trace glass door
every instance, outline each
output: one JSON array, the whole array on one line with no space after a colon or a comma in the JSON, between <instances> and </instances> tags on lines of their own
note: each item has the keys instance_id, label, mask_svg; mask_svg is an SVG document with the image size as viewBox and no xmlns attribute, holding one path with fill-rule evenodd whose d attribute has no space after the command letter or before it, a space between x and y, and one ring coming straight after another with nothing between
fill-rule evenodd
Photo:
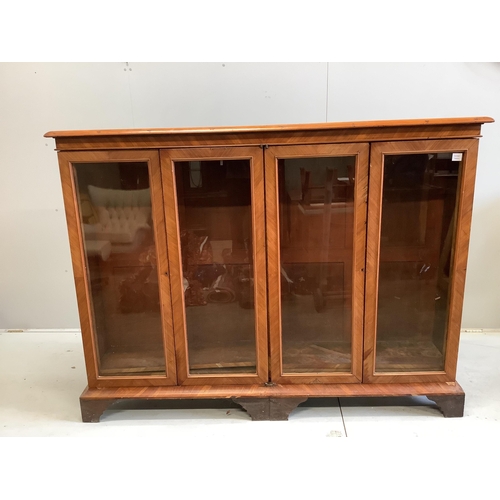
<instances>
[{"instance_id":1,"label":"glass door","mask_svg":"<svg viewBox=\"0 0 500 500\"><path fill-rule=\"evenodd\" d=\"M437 382L455 379L464 285L477 149L477 140L422 141L381 143L372 146L371 155L369 204L365 330L365 380L372 382Z\"/></svg>"},{"instance_id":2,"label":"glass door","mask_svg":"<svg viewBox=\"0 0 500 500\"><path fill-rule=\"evenodd\" d=\"M368 144L337 144L333 145L269 147L266 151L266 201L271 367L272 381L278 383L333 383L360 382L362 374L363 307L365 254L367 177L368 161Z\"/></svg>"},{"instance_id":3,"label":"glass door","mask_svg":"<svg viewBox=\"0 0 500 500\"><path fill-rule=\"evenodd\" d=\"M268 382L268 372L266 280L263 152L259 147L240 147L236 148L197 148L161 151L161 162L171 269L172 297L179 384L246 384Z\"/></svg>"},{"instance_id":4,"label":"glass door","mask_svg":"<svg viewBox=\"0 0 500 500\"><path fill-rule=\"evenodd\" d=\"M177 384L166 242L160 174L159 155L157 151L117 151L113 152L88 152L60 153L59 157L68 224L89 383L93 386L112 386L142 384L146 378L148 385Z\"/></svg>"}]
</instances>

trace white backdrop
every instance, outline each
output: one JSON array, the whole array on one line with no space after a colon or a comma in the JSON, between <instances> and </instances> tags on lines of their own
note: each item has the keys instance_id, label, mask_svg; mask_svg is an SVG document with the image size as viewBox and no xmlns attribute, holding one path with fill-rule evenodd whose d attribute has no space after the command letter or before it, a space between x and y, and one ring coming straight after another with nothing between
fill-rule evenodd
<instances>
[{"instance_id":1,"label":"white backdrop","mask_svg":"<svg viewBox=\"0 0 500 500\"><path fill-rule=\"evenodd\" d=\"M470 116L491 116L499 122L484 126L480 149L463 322L463 328L500 328L500 224L496 216L500 213L500 106L500 63L143 63L0 63L0 328L79 328L63 204L54 141L42 138L48 130L116 128L276 124L359 120Z\"/></svg>"}]
</instances>

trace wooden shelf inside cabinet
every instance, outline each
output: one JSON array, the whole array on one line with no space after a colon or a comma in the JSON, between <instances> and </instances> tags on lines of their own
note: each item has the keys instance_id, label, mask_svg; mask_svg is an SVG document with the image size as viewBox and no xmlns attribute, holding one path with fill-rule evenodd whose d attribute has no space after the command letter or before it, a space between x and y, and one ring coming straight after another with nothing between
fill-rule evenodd
<instances>
[{"instance_id":1,"label":"wooden shelf inside cabinet","mask_svg":"<svg viewBox=\"0 0 500 500\"><path fill-rule=\"evenodd\" d=\"M180 399L228 399L244 408L254 420L282 420L307 398L368 396L376 397L424 395L436 403L446 417L463 415L464 392L455 380L478 144L482 125L494 121L487 117L452 118L212 128L67 131L46 133L56 141L65 204L88 381L81 398L82 420L96 422L109 406L121 400Z\"/></svg>"}]
</instances>

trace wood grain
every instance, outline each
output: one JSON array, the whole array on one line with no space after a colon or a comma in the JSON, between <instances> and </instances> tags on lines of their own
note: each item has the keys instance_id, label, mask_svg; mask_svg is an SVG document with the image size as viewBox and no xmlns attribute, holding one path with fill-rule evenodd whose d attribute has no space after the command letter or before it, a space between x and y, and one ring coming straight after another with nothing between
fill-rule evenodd
<instances>
[{"instance_id":1,"label":"wood grain","mask_svg":"<svg viewBox=\"0 0 500 500\"><path fill-rule=\"evenodd\" d=\"M59 153L58 157L68 232L79 315L83 344L84 356L89 387L96 387L96 382L98 375L98 358L94 336L92 320L93 316L91 305L83 244L76 188L73 177L73 168L70 161L75 155L69 155L65 153Z\"/></svg>"},{"instance_id":2,"label":"wood grain","mask_svg":"<svg viewBox=\"0 0 500 500\"><path fill-rule=\"evenodd\" d=\"M282 398L428 395L453 408L448 412L458 414L454 404L463 400L463 391L455 381L476 166L481 124L494 122L488 117L428 119L206 128L62 131L48 132L45 137L55 137L58 155L89 387L81 395L86 418L93 419L111 401L122 399ZM464 152L459 182L455 234L451 235L452 247L450 294L446 337L444 370L379 373L375 371L378 280L384 154ZM344 373L283 373L282 359L279 220L277 158L356 155L354 217L349 238L353 237L352 290L346 299L352 302L352 367ZM174 162L209 159L243 159L251 159L253 253L255 278L256 374L190 374L189 369ZM149 166L162 322L167 373L151 375L132 373L105 376L99 374L99 361L76 189L72 162L147 161ZM422 250L402 246L386 258L396 261L427 258ZM342 246L330 249L329 257L347 261L350 257ZM431 216L422 212L421 221Z\"/></svg>"},{"instance_id":3,"label":"wood grain","mask_svg":"<svg viewBox=\"0 0 500 500\"><path fill-rule=\"evenodd\" d=\"M43 137L67 137L123 135L150 135L183 134L199 133L206 134L219 133L223 132L227 133L250 132L283 131L331 130L350 128L374 128L414 126L475 124L490 123L495 121L489 117L459 117L455 118L440 118L393 120L384 120L349 122L335 122L303 124L290 124L255 126L211 127L163 128L135 129L84 130L62 131L55 131L47 132Z\"/></svg>"},{"instance_id":4,"label":"wood grain","mask_svg":"<svg viewBox=\"0 0 500 500\"><path fill-rule=\"evenodd\" d=\"M173 331L173 322L171 304L169 266L166 237L166 230L163 206L163 198L159 152L152 152L148 164L149 171L152 215L154 227L155 245L157 256L157 272L160 296L160 306L164 344L164 352L166 363L166 370L168 383L173 384L177 384L176 364L175 349ZM128 151L124 154L128 156Z\"/></svg>"},{"instance_id":5,"label":"wood grain","mask_svg":"<svg viewBox=\"0 0 500 500\"><path fill-rule=\"evenodd\" d=\"M468 118L401 120L357 122L322 123L298 125L280 125L245 127L209 127L205 128L163 129L88 130L76 131L57 131L49 132L44 136L56 138L56 150L63 151L93 149L144 149L231 146L287 145L296 143L309 144L390 141L446 138L472 138L479 137L482 123L489 123L493 121L490 117L472 117Z\"/></svg>"},{"instance_id":6,"label":"wood grain","mask_svg":"<svg viewBox=\"0 0 500 500\"><path fill-rule=\"evenodd\" d=\"M202 149L161 150L162 176L164 184L165 216L167 228L171 273L172 301L178 370L178 384L225 384L266 382L268 378L267 303L265 230L264 223L264 173L261 148L222 148ZM215 159L249 159L251 166L253 258L256 341L256 355L257 375L237 374L190 374L185 310L180 242L180 234L174 163L176 161L197 161Z\"/></svg>"},{"instance_id":7,"label":"wood grain","mask_svg":"<svg viewBox=\"0 0 500 500\"><path fill-rule=\"evenodd\" d=\"M354 129L322 130L279 132L253 132L238 134L231 133L207 135L198 134L184 135L133 136L85 137L68 137L56 138L56 149L60 151L76 151L88 149L97 150L160 149L175 148L245 146L307 144L352 143L385 141L397 141L448 138L474 138L480 136L480 124L454 126L448 125L409 127L398 127Z\"/></svg>"},{"instance_id":8,"label":"wood grain","mask_svg":"<svg viewBox=\"0 0 500 500\"><path fill-rule=\"evenodd\" d=\"M362 354L365 248L367 178L368 180L368 144L350 144L344 145L337 144L333 145L301 145L282 147L269 147L265 153L266 175L266 219L268 270L269 308L270 368L272 381L278 383L307 383L360 382L362 377ZM352 232L353 237L351 254L347 260L353 263L351 269L353 287L351 309L351 347L352 364L350 372L324 372L304 374L283 373L283 363L281 319L281 296L280 227L278 181L278 159L295 158L333 157L334 156L355 156L355 202L353 223L355 228Z\"/></svg>"},{"instance_id":9,"label":"wood grain","mask_svg":"<svg viewBox=\"0 0 500 500\"><path fill-rule=\"evenodd\" d=\"M240 385L194 386L188 385L178 386L133 388L129 387L94 389L85 389L81 396L82 400L117 399L208 399L231 398L239 396L260 398L265 397L377 397L431 395L456 395L465 393L457 382L442 383L429 383L355 384L348 383L324 384L279 384L271 386L259 385Z\"/></svg>"},{"instance_id":10,"label":"wood grain","mask_svg":"<svg viewBox=\"0 0 500 500\"><path fill-rule=\"evenodd\" d=\"M457 206L457 222L455 228L454 243L452 247L450 295L445 356L445 370L451 379L455 379L457 366L461 323L469 245L472 216L475 181L479 141L472 139L463 142L461 148L464 152L461 176L459 180L459 194Z\"/></svg>"},{"instance_id":11,"label":"wood grain","mask_svg":"<svg viewBox=\"0 0 500 500\"><path fill-rule=\"evenodd\" d=\"M126 151L98 152L89 151L85 152L58 153L67 221L81 327L89 387L98 387L119 384L124 385L142 383L148 385L177 383L170 306L170 296L168 278L168 260L166 250L166 235L163 220L163 215L158 213L158 206L161 211L161 186L159 182L159 154L154 151ZM80 163L137 162L140 161L148 162L153 210L153 216L157 257L160 288L160 302L167 369L168 375L162 376L143 376L103 377L99 376L99 360L93 316L92 300L87 271L87 266L82 233L75 180L73 174L73 164Z\"/></svg>"},{"instance_id":12,"label":"wood grain","mask_svg":"<svg viewBox=\"0 0 500 500\"><path fill-rule=\"evenodd\" d=\"M367 253L366 297L364 351L364 372L363 381L372 383L421 382L435 381L444 382L455 381L466 266L474 187L474 181L478 142L476 139L461 140L421 141L381 143L372 145L370 163ZM452 262L452 282L449 292L450 296L446 335L445 364L443 371L394 372L388 373L375 372L378 295L378 275L380 251L380 237L382 200L384 155L391 154L432 153L448 152L463 152L465 157L462 166L462 171L457 196L459 222L455 230L456 234Z\"/></svg>"}]
</instances>

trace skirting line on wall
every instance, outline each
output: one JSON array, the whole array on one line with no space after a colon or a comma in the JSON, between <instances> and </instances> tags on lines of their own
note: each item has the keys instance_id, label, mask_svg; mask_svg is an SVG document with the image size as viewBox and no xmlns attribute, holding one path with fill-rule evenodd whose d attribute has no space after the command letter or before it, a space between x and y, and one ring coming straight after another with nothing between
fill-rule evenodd
<instances>
[{"instance_id":1,"label":"skirting line on wall","mask_svg":"<svg viewBox=\"0 0 500 500\"><path fill-rule=\"evenodd\" d=\"M461 333L478 333L487 334L496 333L500 333L500 329L482 328L476 328L478 329L471 328L467 328L465 329L461 329Z\"/></svg>"},{"instance_id":2,"label":"skirting line on wall","mask_svg":"<svg viewBox=\"0 0 500 500\"><path fill-rule=\"evenodd\" d=\"M70 328L66 329L0 329L0 333L80 333L81 330L77 328ZM466 328L461 330L462 333L470 333L489 334L493 334L500 333L500 329L480 328Z\"/></svg>"},{"instance_id":3,"label":"skirting line on wall","mask_svg":"<svg viewBox=\"0 0 500 500\"><path fill-rule=\"evenodd\" d=\"M81 330L78 328L68 328L64 329L0 329L0 333L80 333Z\"/></svg>"}]
</instances>

